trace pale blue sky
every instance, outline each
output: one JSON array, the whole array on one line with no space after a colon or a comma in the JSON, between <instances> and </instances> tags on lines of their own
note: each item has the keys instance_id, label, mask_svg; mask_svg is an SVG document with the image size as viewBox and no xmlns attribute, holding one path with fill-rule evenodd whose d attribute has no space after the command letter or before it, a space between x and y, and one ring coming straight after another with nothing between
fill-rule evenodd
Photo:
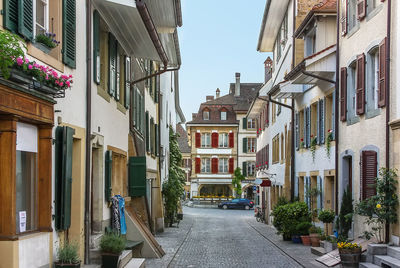
<instances>
[{"instance_id":1,"label":"pale blue sky","mask_svg":"<svg viewBox=\"0 0 400 268\"><path fill-rule=\"evenodd\" d=\"M191 120L191 114L198 111L199 104L205 101L205 95L215 95L216 88L220 88L222 95L228 94L228 84L235 81L235 72L241 72L241 82L264 82L264 70L263 63L267 57L268 53L261 53L256 50L263 13L266 1L262 0L182 0L182 7L183 25L179 30L179 34L182 63L180 74L180 103L187 121Z\"/></svg>"}]
</instances>

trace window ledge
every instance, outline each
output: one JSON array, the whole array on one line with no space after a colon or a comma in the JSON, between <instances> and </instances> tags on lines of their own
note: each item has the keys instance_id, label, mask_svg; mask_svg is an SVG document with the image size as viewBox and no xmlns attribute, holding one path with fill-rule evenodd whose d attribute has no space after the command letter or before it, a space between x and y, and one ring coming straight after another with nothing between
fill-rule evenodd
<instances>
[{"instance_id":1,"label":"window ledge","mask_svg":"<svg viewBox=\"0 0 400 268\"><path fill-rule=\"evenodd\" d=\"M370 110L366 112L365 117L366 119L370 119L379 115L380 115L380 109L378 108L376 109Z\"/></svg>"},{"instance_id":2,"label":"window ledge","mask_svg":"<svg viewBox=\"0 0 400 268\"><path fill-rule=\"evenodd\" d=\"M360 25L359 20L354 27L350 30L349 31L346 36L347 36L347 40L348 39L358 31L360 27Z\"/></svg>"},{"instance_id":3,"label":"window ledge","mask_svg":"<svg viewBox=\"0 0 400 268\"><path fill-rule=\"evenodd\" d=\"M357 117L352 117L347 119L347 126L349 126L357 123L361 120L360 119L357 115Z\"/></svg>"},{"instance_id":4,"label":"window ledge","mask_svg":"<svg viewBox=\"0 0 400 268\"><path fill-rule=\"evenodd\" d=\"M126 115L126 113L127 109L119 102L117 102L117 109L125 115Z\"/></svg>"},{"instance_id":5,"label":"window ledge","mask_svg":"<svg viewBox=\"0 0 400 268\"><path fill-rule=\"evenodd\" d=\"M57 70L61 72L62 73L64 73L64 64L59 60L45 53L41 50L39 48L35 47L33 43L28 43L27 46L27 54L39 60Z\"/></svg>"},{"instance_id":6,"label":"window ledge","mask_svg":"<svg viewBox=\"0 0 400 268\"><path fill-rule=\"evenodd\" d=\"M110 102L111 97L110 96L105 89L104 90L101 86L97 86L97 94L101 97L108 102Z\"/></svg>"},{"instance_id":7,"label":"window ledge","mask_svg":"<svg viewBox=\"0 0 400 268\"><path fill-rule=\"evenodd\" d=\"M383 9L383 5L381 4L380 4L367 14L366 19L366 21L368 21L372 19L374 17Z\"/></svg>"}]
</instances>

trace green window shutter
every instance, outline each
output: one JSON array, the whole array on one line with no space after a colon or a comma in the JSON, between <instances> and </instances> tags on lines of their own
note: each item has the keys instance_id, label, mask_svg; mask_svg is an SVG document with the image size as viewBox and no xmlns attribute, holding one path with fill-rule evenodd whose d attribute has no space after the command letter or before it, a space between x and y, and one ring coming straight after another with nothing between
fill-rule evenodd
<instances>
[{"instance_id":1,"label":"green window shutter","mask_svg":"<svg viewBox=\"0 0 400 268\"><path fill-rule=\"evenodd\" d=\"M124 93L125 98L124 102L124 105L126 109L129 109L130 105L130 96L131 92L130 92L131 74L131 62L130 57L126 56L125 57L125 61L124 68L125 66L125 70Z\"/></svg>"},{"instance_id":2,"label":"green window shutter","mask_svg":"<svg viewBox=\"0 0 400 268\"><path fill-rule=\"evenodd\" d=\"M120 99L120 69L121 65L119 52L118 47L118 42L116 41L115 49L116 61L116 78L115 87L116 91L115 98L118 102Z\"/></svg>"},{"instance_id":3,"label":"green window shutter","mask_svg":"<svg viewBox=\"0 0 400 268\"><path fill-rule=\"evenodd\" d=\"M144 104L145 106L144 101L144 96L140 95L141 102L141 106L139 111L140 123L140 131L143 135L144 134L145 128L145 111Z\"/></svg>"},{"instance_id":4,"label":"green window shutter","mask_svg":"<svg viewBox=\"0 0 400 268\"><path fill-rule=\"evenodd\" d=\"M145 196L146 194L146 158L145 156L141 156L139 157L130 157L128 162L129 178L128 182L129 188L129 195L132 197L138 197Z\"/></svg>"},{"instance_id":5,"label":"green window shutter","mask_svg":"<svg viewBox=\"0 0 400 268\"><path fill-rule=\"evenodd\" d=\"M133 96L132 105L133 103L132 112L133 124L137 129L141 129L138 126L138 112L139 108L138 103L138 95L136 86L134 86L133 91Z\"/></svg>"},{"instance_id":6,"label":"green window shutter","mask_svg":"<svg viewBox=\"0 0 400 268\"><path fill-rule=\"evenodd\" d=\"M155 84L156 82L155 89L155 95L154 99L157 104L159 100L160 84L160 77L158 74L155 79L156 80Z\"/></svg>"},{"instance_id":7,"label":"green window shutter","mask_svg":"<svg viewBox=\"0 0 400 268\"><path fill-rule=\"evenodd\" d=\"M105 179L104 184L105 196L105 200L109 202L111 200L112 184L112 151L107 150L105 156Z\"/></svg>"},{"instance_id":8,"label":"green window shutter","mask_svg":"<svg viewBox=\"0 0 400 268\"><path fill-rule=\"evenodd\" d=\"M18 31L24 38L28 40L32 40L33 38L33 0L18 0Z\"/></svg>"},{"instance_id":9,"label":"green window shutter","mask_svg":"<svg viewBox=\"0 0 400 268\"><path fill-rule=\"evenodd\" d=\"M109 75L108 84L109 94L114 97L115 95L116 87L115 89L116 83L116 60L117 62L116 55L116 40L114 36L110 33L109 34L109 61Z\"/></svg>"},{"instance_id":10,"label":"green window shutter","mask_svg":"<svg viewBox=\"0 0 400 268\"><path fill-rule=\"evenodd\" d=\"M62 127L60 126L56 128L55 163L55 226L57 230L65 230L69 228L71 224L71 202L72 180L72 161L73 139L73 135L75 134L75 130L69 127Z\"/></svg>"},{"instance_id":11,"label":"green window shutter","mask_svg":"<svg viewBox=\"0 0 400 268\"><path fill-rule=\"evenodd\" d=\"M155 124L155 155L158 156L159 156L159 125L157 124Z\"/></svg>"},{"instance_id":12,"label":"green window shutter","mask_svg":"<svg viewBox=\"0 0 400 268\"><path fill-rule=\"evenodd\" d=\"M5 0L3 3L3 23L5 28L15 33L19 32L18 31L18 4L19 0Z\"/></svg>"},{"instance_id":13,"label":"green window shutter","mask_svg":"<svg viewBox=\"0 0 400 268\"><path fill-rule=\"evenodd\" d=\"M63 60L64 64L72 68L76 68L76 4L75 0L63 0L63 48L62 46Z\"/></svg>"},{"instance_id":14,"label":"green window shutter","mask_svg":"<svg viewBox=\"0 0 400 268\"><path fill-rule=\"evenodd\" d=\"M247 153L247 138L243 138L243 153Z\"/></svg>"},{"instance_id":15,"label":"green window shutter","mask_svg":"<svg viewBox=\"0 0 400 268\"><path fill-rule=\"evenodd\" d=\"M155 152L154 144L155 146L155 138L154 131L155 133L154 124L154 120L152 117L150 120L150 151L153 156Z\"/></svg>"},{"instance_id":16,"label":"green window shutter","mask_svg":"<svg viewBox=\"0 0 400 268\"><path fill-rule=\"evenodd\" d=\"M95 10L93 14L93 77L94 81L96 84L100 84L100 16L97 10Z\"/></svg>"},{"instance_id":17,"label":"green window shutter","mask_svg":"<svg viewBox=\"0 0 400 268\"><path fill-rule=\"evenodd\" d=\"M247 162L243 162L242 165L242 172L243 176L245 176L246 178L247 174Z\"/></svg>"},{"instance_id":18,"label":"green window shutter","mask_svg":"<svg viewBox=\"0 0 400 268\"><path fill-rule=\"evenodd\" d=\"M146 111L145 116L145 131L146 147L146 151L149 152L150 152L150 138L149 121L149 115L148 111Z\"/></svg>"},{"instance_id":19,"label":"green window shutter","mask_svg":"<svg viewBox=\"0 0 400 268\"><path fill-rule=\"evenodd\" d=\"M243 129L247 129L247 119L245 116L243 119Z\"/></svg>"}]
</instances>

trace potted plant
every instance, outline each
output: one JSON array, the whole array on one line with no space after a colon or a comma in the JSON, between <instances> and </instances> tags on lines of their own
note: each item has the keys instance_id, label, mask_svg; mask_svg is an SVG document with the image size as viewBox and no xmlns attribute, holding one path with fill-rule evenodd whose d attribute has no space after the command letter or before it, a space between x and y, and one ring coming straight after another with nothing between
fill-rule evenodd
<instances>
[{"instance_id":1,"label":"potted plant","mask_svg":"<svg viewBox=\"0 0 400 268\"><path fill-rule=\"evenodd\" d=\"M72 243L66 242L65 244L58 249L57 256L57 262L54 263L55 267L56 268L62 267L65 268L71 268L80 267L80 261L78 251L78 246L76 243Z\"/></svg>"},{"instance_id":2,"label":"potted plant","mask_svg":"<svg viewBox=\"0 0 400 268\"><path fill-rule=\"evenodd\" d=\"M11 74L12 68L15 64L15 59L19 57L24 57L24 49L26 49L23 40L19 36L4 30L0 31L0 66L1 76L7 79L11 79L13 72Z\"/></svg>"},{"instance_id":3,"label":"potted plant","mask_svg":"<svg viewBox=\"0 0 400 268\"><path fill-rule=\"evenodd\" d=\"M358 268L359 266L362 250L361 246L359 244L355 243L346 242L342 242L337 244L339 251L341 262L343 268Z\"/></svg>"},{"instance_id":4,"label":"potted plant","mask_svg":"<svg viewBox=\"0 0 400 268\"><path fill-rule=\"evenodd\" d=\"M116 233L110 232L112 233L107 233L102 236L100 243L100 248L102 252L101 254L102 256L102 267L108 267L113 268L113 267L117 268L118 267L118 263L119 257L124 249L125 249L125 242L126 244L125 238L120 235Z\"/></svg>"},{"instance_id":5,"label":"potted plant","mask_svg":"<svg viewBox=\"0 0 400 268\"><path fill-rule=\"evenodd\" d=\"M41 33L35 36L35 46L47 54L54 48L58 46L61 43L55 39L56 35L55 33L46 32L45 34Z\"/></svg>"},{"instance_id":6,"label":"potted plant","mask_svg":"<svg viewBox=\"0 0 400 268\"><path fill-rule=\"evenodd\" d=\"M311 135L311 141L310 150L312 155L313 163L315 162L316 150L317 142L318 144L317 136L313 137L315 136Z\"/></svg>"},{"instance_id":7,"label":"potted plant","mask_svg":"<svg viewBox=\"0 0 400 268\"><path fill-rule=\"evenodd\" d=\"M334 130L330 129L328 130L328 134L326 138L326 152L328 159L330 159L331 143L333 140L334 139L333 135L333 131Z\"/></svg>"},{"instance_id":8,"label":"potted plant","mask_svg":"<svg viewBox=\"0 0 400 268\"><path fill-rule=\"evenodd\" d=\"M335 212L332 210L322 210L319 212L318 219L321 221L325 224L325 234L328 235L329 235L328 225L332 223L334 223L333 222L335 218Z\"/></svg>"},{"instance_id":9,"label":"potted plant","mask_svg":"<svg viewBox=\"0 0 400 268\"><path fill-rule=\"evenodd\" d=\"M322 229L320 227L312 226L311 226L309 230L309 234L311 242L312 247L319 247L320 245L320 237L322 233Z\"/></svg>"},{"instance_id":10,"label":"potted plant","mask_svg":"<svg viewBox=\"0 0 400 268\"><path fill-rule=\"evenodd\" d=\"M310 246L311 244L310 238L309 235L309 230L312 225L311 222L307 221L303 221L303 222L298 223L297 227L296 225L297 232L300 236L302 243L306 246Z\"/></svg>"}]
</instances>

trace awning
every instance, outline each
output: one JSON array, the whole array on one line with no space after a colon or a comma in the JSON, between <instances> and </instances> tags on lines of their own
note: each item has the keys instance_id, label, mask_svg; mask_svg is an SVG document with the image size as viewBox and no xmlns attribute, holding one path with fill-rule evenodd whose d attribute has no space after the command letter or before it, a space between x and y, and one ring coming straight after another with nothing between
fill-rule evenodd
<instances>
[{"instance_id":1,"label":"awning","mask_svg":"<svg viewBox=\"0 0 400 268\"><path fill-rule=\"evenodd\" d=\"M271 93L271 97L274 99L294 98L296 96L300 94L303 94L309 87L310 89L310 85L294 84L293 81L284 81L276 86Z\"/></svg>"},{"instance_id":2,"label":"awning","mask_svg":"<svg viewBox=\"0 0 400 268\"><path fill-rule=\"evenodd\" d=\"M262 187L271 187L271 180L267 179L269 180L263 180L261 184L259 185Z\"/></svg>"}]
</instances>

